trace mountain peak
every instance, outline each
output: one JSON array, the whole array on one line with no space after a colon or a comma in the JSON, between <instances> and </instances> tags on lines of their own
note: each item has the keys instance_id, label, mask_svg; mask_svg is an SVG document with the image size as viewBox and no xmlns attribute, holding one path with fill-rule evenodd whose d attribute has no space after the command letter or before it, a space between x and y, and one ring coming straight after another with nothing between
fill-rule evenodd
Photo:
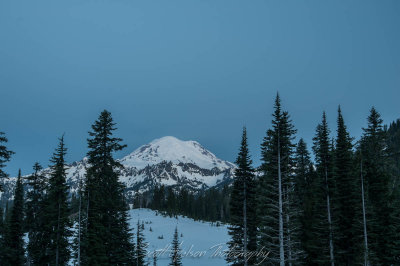
<instances>
[{"instance_id":1,"label":"mountain peak","mask_svg":"<svg viewBox=\"0 0 400 266\"><path fill-rule=\"evenodd\" d=\"M158 143L163 142L185 142L173 136L165 136L160 138L159 138L152 141L151 143L156 142L160 142Z\"/></svg>"},{"instance_id":2,"label":"mountain peak","mask_svg":"<svg viewBox=\"0 0 400 266\"><path fill-rule=\"evenodd\" d=\"M217 168L222 170L234 167L234 165L226 161L219 159L212 153L206 149L196 141L188 140L189 141L184 141L172 136L166 136L154 140L147 144L140 147L130 154L123 158L122 158L120 162L125 165L139 167L144 167L147 165L152 165L157 164L163 161L171 162L175 164L184 163L191 163L205 169Z\"/></svg>"}]
</instances>

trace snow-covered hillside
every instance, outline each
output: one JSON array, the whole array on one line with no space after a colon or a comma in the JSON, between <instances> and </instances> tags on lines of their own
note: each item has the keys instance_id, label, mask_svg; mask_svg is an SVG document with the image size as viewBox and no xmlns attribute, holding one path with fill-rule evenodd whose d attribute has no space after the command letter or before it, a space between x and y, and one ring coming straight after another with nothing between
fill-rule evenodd
<instances>
[{"instance_id":1,"label":"snow-covered hillside","mask_svg":"<svg viewBox=\"0 0 400 266\"><path fill-rule=\"evenodd\" d=\"M218 158L212 153L195 141L183 141L171 136L167 136L153 141L146 145L140 147L130 154L119 160L124 167L120 172L120 180L126 184L128 195L132 195L137 191L142 192L150 190L156 186L163 185L167 186L184 187L194 191L220 185L231 181L234 173L235 165L227 161L222 160ZM77 190L80 179L84 178L88 165L87 160L85 157L83 160L69 164L67 172L67 182L73 192ZM4 198L11 198L16 178L14 177L3 179L5 189ZM43 173L48 173L50 169L45 169Z\"/></svg>"},{"instance_id":2,"label":"snow-covered hillside","mask_svg":"<svg viewBox=\"0 0 400 266\"><path fill-rule=\"evenodd\" d=\"M136 233L136 225L138 220L143 221L145 225L144 235L148 246L147 250L149 254L147 259L151 266L154 249L157 251L158 257L157 265L165 266L170 263L170 245L172 241L175 228L178 227L179 238L181 245L183 265L197 266L212 265L219 266L226 265L223 255L223 250L227 249L226 243L229 239L229 237L226 225L215 226L207 222L195 221L191 219L179 216L176 218L164 217L154 211L147 209L135 209L130 211L131 225Z\"/></svg>"}]
</instances>

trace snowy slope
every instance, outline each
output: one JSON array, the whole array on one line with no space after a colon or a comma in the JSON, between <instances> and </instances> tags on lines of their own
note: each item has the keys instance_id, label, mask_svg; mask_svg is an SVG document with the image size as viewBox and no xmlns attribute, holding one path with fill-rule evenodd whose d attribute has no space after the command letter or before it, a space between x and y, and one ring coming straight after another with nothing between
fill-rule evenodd
<instances>
[{"instance_id":1,"label":"snowy slope","mask_svg":"<svg viewBox=\"0 0 400 266\"><path fill-rule=\"evenodd\" d=\"M149 244L147 250L150 258L147 258L152 266L152 253L157 249L158 258L157 265L168 265L170 261L168 249L173 237L175 227L177 227L181 244L183 259L182 258L183 265L198 266L202 266L207 265L214 266L227 265L221 253L217 256L218 252L227 249L226 243L229 239L229 237L226 225L216 226L206 222L195 221L191 219L180 216L177 218L164 217L154 211L147 209L136 209L130 210L131 226L136 233L136 225L138 220L145 222L145 228L144 233L146 242ZM163 236L163 239L159 239L159 236Z\"/></svg>"},{"instance_id":2,"label":"snowy slope","mask_svg":"<svg viewBox=\"0 0 400 266\"><path fill-rule=\"evenodd\" d=\"M185 217L179 216L177 218L165 217L155 211L148 209L135 209L129 211L130 221L130 227L136 238L137 221L144 222L145 228L143 232L145 237L145 242L148 244L146 249L147 253L146 260L150 265L153 265L153 255L155 250L157 254L157 265L162 266L167 266L171 261L170 257L171 251L171 244L176 226L178 228L179 238L183 265L198 266L202 266L206 265L215 266L227 265L225 261L223 253L227 248L226 244L229 240L227 225L221 225L217 226L208 222L196 221ZM29 241L27 233L24 236L25 246ZM72 256L68 265L75 265ZM71 245L74 241L72 236L69 240ZM72 230L76 233L76 225ZM163 235L163 239L158 238Z\"/></svg>"},{"instance_id":3,"label":"snowy slope","mask_svg":"<svg viewBox=\"0 0 400 266\"><path fill-rule=\"evenodd\" d=\"M201 168L207 169L211 169L215 167L221 170L235 167L232 163L218 159L214 154L207 150L195 141L183 141L171 136L167 136L162 138L154 140L148 144L142 146L129 155L119 161L125 166L129 166L139 168L143 168L148 165L160 164L163 160L177 164L181 163L186 164L194 164Z\"/></svg>"},{"instance_id":4,"label":"snowy slope","mask_svg":"<svg viewBox=\"0 0 400 266\"><path fill-rule=\"evenodd\" d=\"M141 192L151 190L154 186L159 185L183 187L193 190L199 190L219 185L219 184L230 181L233 175L235 165L229 162L219 159L212 153L195 141L183 141L171 136L167 136L159 139L154 140L148 144L140 147L130 154L119 160L125 167L120 176L122 181L127 184L128 190L132 192L137 190Z\"/></svg>"}]
</instances>

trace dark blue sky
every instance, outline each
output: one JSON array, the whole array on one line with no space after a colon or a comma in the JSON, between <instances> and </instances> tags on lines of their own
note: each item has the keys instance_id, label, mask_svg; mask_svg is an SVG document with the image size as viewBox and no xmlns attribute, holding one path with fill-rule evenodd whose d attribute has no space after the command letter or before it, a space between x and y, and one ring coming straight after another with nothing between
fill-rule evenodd
<instances>
[{"instance_id":1,"label":"dark blue sky","mask_svg":"<svg viewBox=\"0 0 400 266\"><path fill-rule=\"evenodd\" d=\"M27 1L5 0L0 2L0 131L7 133L10 148L16 153L6 170L13 176L20 166L26 174L36 160L46 166L59 137L65 132L69 161L80 160L86 153L87 130L103 108L111 110L119 128L118 133L129 146L118 158L155 138L172 135L185 140L190 139L198 141L221 158L233 161L237 153L242 125L248 126L250 147L257 163L260 154L259 145L270 124L273 100L277 90L281 94L284 106L291 114L299 136L304 137L309 145L322 111L326 109L331 127L335 132L336 109L340 103L352 136L359 136L371 106L375 105L387 123L400 117L400 1L257 1L217 1L213 0L191 1L77 0L67 1Z\"/></svg>"}]
</instances>

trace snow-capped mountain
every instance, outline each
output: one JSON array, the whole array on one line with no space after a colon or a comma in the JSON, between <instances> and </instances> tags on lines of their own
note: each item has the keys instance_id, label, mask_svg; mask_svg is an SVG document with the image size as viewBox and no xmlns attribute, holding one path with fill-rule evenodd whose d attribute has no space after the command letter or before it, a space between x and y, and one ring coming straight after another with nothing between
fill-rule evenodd
<instances>
[{"instance_id":1,"label":"snow-capped mountain","mask_svg":"<svg viewBox=\"0 0 400 266\"><path fill-rule=\"evenodd\" d=\"M207 150L195 141L183 141L171 136L167 136L162 138L154 140L148 144L140 147L130 154L121 159L120 162L126 167L131 167L142 168L148 165L153 165L158 164L164 161L171 162L174 164L184 163L182 164L194 164L204 169L210 169L217 168L221 170L235 167L232 163L218 159L214 154Z\"/></svg>"},{"instance_id":2,"label":"snow-capped mountain","mask_svg":"<svg viewBox=\"0 0 400 266\"><path fill-rule=\"evenodd\" d=\"M219 159L212 153L195 141L183 141L171 136L167 136L153 141L146 145L140 147L130 154L118 160L125 167L120 172L120 181L126 184L128 195L133 195L136 191L143 192L150 190L156 186L164 185L165 186L184 187L193 191L196 191L224 184L231 181L235 167L233 163ZM79 180L84 178L88 165L87 158L82 160L68 165L67 176L67 182L71 188L71 192L77 191ZM15 184L15 176L4 180L5 191L3 197L10 198ZM49 173L49 169L44 169L44 174Z\"/></svg>"}]
</instances>

